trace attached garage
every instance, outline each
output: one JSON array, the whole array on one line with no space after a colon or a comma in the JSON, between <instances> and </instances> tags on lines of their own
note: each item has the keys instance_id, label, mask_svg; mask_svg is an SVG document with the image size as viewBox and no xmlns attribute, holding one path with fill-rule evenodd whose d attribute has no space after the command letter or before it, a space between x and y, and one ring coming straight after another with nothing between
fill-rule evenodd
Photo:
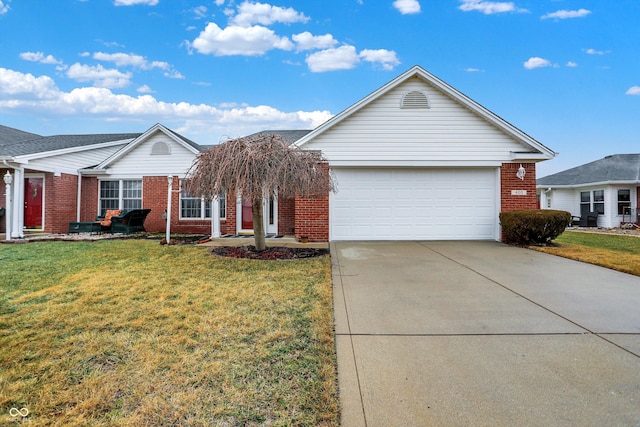
<instances>
[{"instance_id":1,"label":"attached garage","mask_svg":"<svg viewBox=\"0 0 640 427\"><path fill-rule=\"evenodd\" d=\"M327 236L331 241L350 240L500 240L499 212L503 211L536 208L535 179L535 163L555 157L554 152L515 127L420 67L416 66L380 88L296 141L296 145L304 149L322 152L335 178L338 191L318 201L317 207L306 205L296 212L326 222L326 234L319 233L296 216L296 234L308 234L319 240ZM329 212L328 219L318 213L327 208Z\"/></svg>"},{"instance_id":2,"label":"attached garage","mask_svg":"<svg viewBox=\"0 0 640 427\"><path fill-rule=\"evenodd\" d=\"M330 237L331 241L348 240L493 240L497 238L498 228L497 220L498 216L498 173L496 168L335 168L334 172L339 191L330 195Z\"/></svg>"}]
</instances>

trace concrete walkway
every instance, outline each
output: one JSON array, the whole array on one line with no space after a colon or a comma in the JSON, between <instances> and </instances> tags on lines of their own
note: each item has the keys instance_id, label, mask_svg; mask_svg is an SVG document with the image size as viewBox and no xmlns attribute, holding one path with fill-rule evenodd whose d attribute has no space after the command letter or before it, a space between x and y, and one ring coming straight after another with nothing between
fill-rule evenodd
<instances>
[{"instance_id":1,"label":"concrete walkway","mask_svg":"<svg viewBox=\"0 0 640 427\"><path fill-rule=\"evenodd\" d=\"M343 242L331 244L333 271L339 384L343 426L539 426L592 426L615 425L640 426L640 278L589 265L494 242Z\"/></svg>"}]
</instances>

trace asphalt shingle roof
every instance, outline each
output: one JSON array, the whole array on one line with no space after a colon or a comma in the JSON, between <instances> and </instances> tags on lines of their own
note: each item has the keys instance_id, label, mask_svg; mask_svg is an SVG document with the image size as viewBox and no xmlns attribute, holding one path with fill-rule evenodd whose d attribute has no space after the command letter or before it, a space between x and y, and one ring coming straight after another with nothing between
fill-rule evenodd
<instances>
[{"instance_id":1,"label":"asphalt shingle roof","mask_svg":"<svg viewBox=\"0 0 640 427\"><path fill-rule=\"evenodd\" d=\"M265 130L246 136L251 137L262 134L271 135L279 135L290 145L294 143L301 138L311 132L311 130Z\"/></svg>"},{"instance_id":2,"label":"asphalt shingle roof","mask_svg":"<svg viewBox=\"0 0 640 427\"><path fill-rule=\"evenodd\" d=\"M538 185L560 186L581 185L592 183L609 182L617 182L640 181L640 154L619 154L608 156L602 159L561 172L541 178L536 181Z\"/></svg>"},{"instance_id":3,"label":"asphalt shingle roof","mask_svg":"<svg viewBox=\"0 0 640 427\"><path fill-rule=\"evenodd\" d=\"M22 141L25 141L33 139L41 138L42 136L1 125L0 126L0 147Z\"/></svg>"},{"instance_id":4,"label":"asphalt shingle roof","mask_svg":"<svg viewBox=\"0 0 640 427\"><path fill-rule=\"evenodd\" d=\"M58 150L92 145L115 141L130 140L142 135L139 133L122 133L120 134L99 134L69 135L37 136L33 139L19 140L9 143L0 146L0 156L17 156Z\"/></svg>"}]
</instances>

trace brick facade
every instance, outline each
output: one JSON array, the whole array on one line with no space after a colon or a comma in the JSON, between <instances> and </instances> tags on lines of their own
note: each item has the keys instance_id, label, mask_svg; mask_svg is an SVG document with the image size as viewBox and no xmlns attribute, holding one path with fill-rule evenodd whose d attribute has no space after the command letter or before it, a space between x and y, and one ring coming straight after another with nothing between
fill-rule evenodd
<instances>
[{"instance_id":1,"label":"brick facade","mask_svg":"<svg viewBox=\"0 0 640 427\"><path fill-rule=\"evenodd\" d=\"M538 207L536 192L536 172L535 163L503 163L501 169L500 175L501 183L501 212L525 209L537 209ZM526 172L524 180L519 179L516 174L521 165L524 167ZM526 195L518 194L526 191Z\"/></svg>"},{"instance_id":2,"label":"brick facade","mask_svg":"<svg viewBox=\"0 0 640 427\"><path fill-rule=\"evenodd\" d=\"M45 194L44 231L51 233L67 233L69 222L77 220L77 198L78 176L61 173L59 177L47 172L44 179L44 190Z\"/></svg>"}]
</instances>

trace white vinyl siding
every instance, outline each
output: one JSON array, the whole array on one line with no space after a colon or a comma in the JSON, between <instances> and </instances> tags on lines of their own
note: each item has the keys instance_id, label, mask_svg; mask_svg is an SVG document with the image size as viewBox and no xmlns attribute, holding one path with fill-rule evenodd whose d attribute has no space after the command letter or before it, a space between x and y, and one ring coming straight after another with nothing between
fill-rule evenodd
<instances>
[{"instance_id":1,"label":"white vinyl siding","mask_svg":"<svg viewBox=\"0 0 640 427\"><path fill-rule=\"evenodd\" d=\"M97 165L106 158L110 156L123 147L123 144L109 147L88 149L72 153L63 154L42 158L29 160L30 167L34 169L73 174L77 174L78 169L82 169Z\"/></svg>"},{"instance_id":2,"label":"white vinyl siding","mask_svg":"<svg viewBox=\"0 0 640 427\"><path fill-rule=\"evenodd\" d=\"M351 115L348 119L336 124L307 143L304 148L314 150L321 150L332 166L388 166L500 166L501 162L513 161L513 152L531 151L531 147L526 147L507 134L423 81L412 79L395 88ZM401 108L402 98L409 91L419 91L427 94L430 108L415 109Z\"/></svg>"},{"instance_id":3,"label":"white vinyl siding","mask_svg":"<svg viewBox=\"0 0 640 427\"><path fill-rule=\"evenodd\" d=\"M163 133L158 131L133 149L124 156L110 165L108 170L111 175L122 177L145 176L155 176L172 174L182 176L189 170L196 156L195 154ZM153 147L159 142L166 144L171 155L161 155L153 154Z\"/></svg>"},{"instance_id":4,"label":"white vinyl siding","mask_svg":"<svg viewBox=\"0 0 640 427\"><path fill-rule=\"evenodd\" d=\"M492 168L473 169L469 168L444 169L404 168L338 168L334 170L338 186L338 192L330 195L330 240L497 240L497 171Z\"/></svg>"}]
</instances>

